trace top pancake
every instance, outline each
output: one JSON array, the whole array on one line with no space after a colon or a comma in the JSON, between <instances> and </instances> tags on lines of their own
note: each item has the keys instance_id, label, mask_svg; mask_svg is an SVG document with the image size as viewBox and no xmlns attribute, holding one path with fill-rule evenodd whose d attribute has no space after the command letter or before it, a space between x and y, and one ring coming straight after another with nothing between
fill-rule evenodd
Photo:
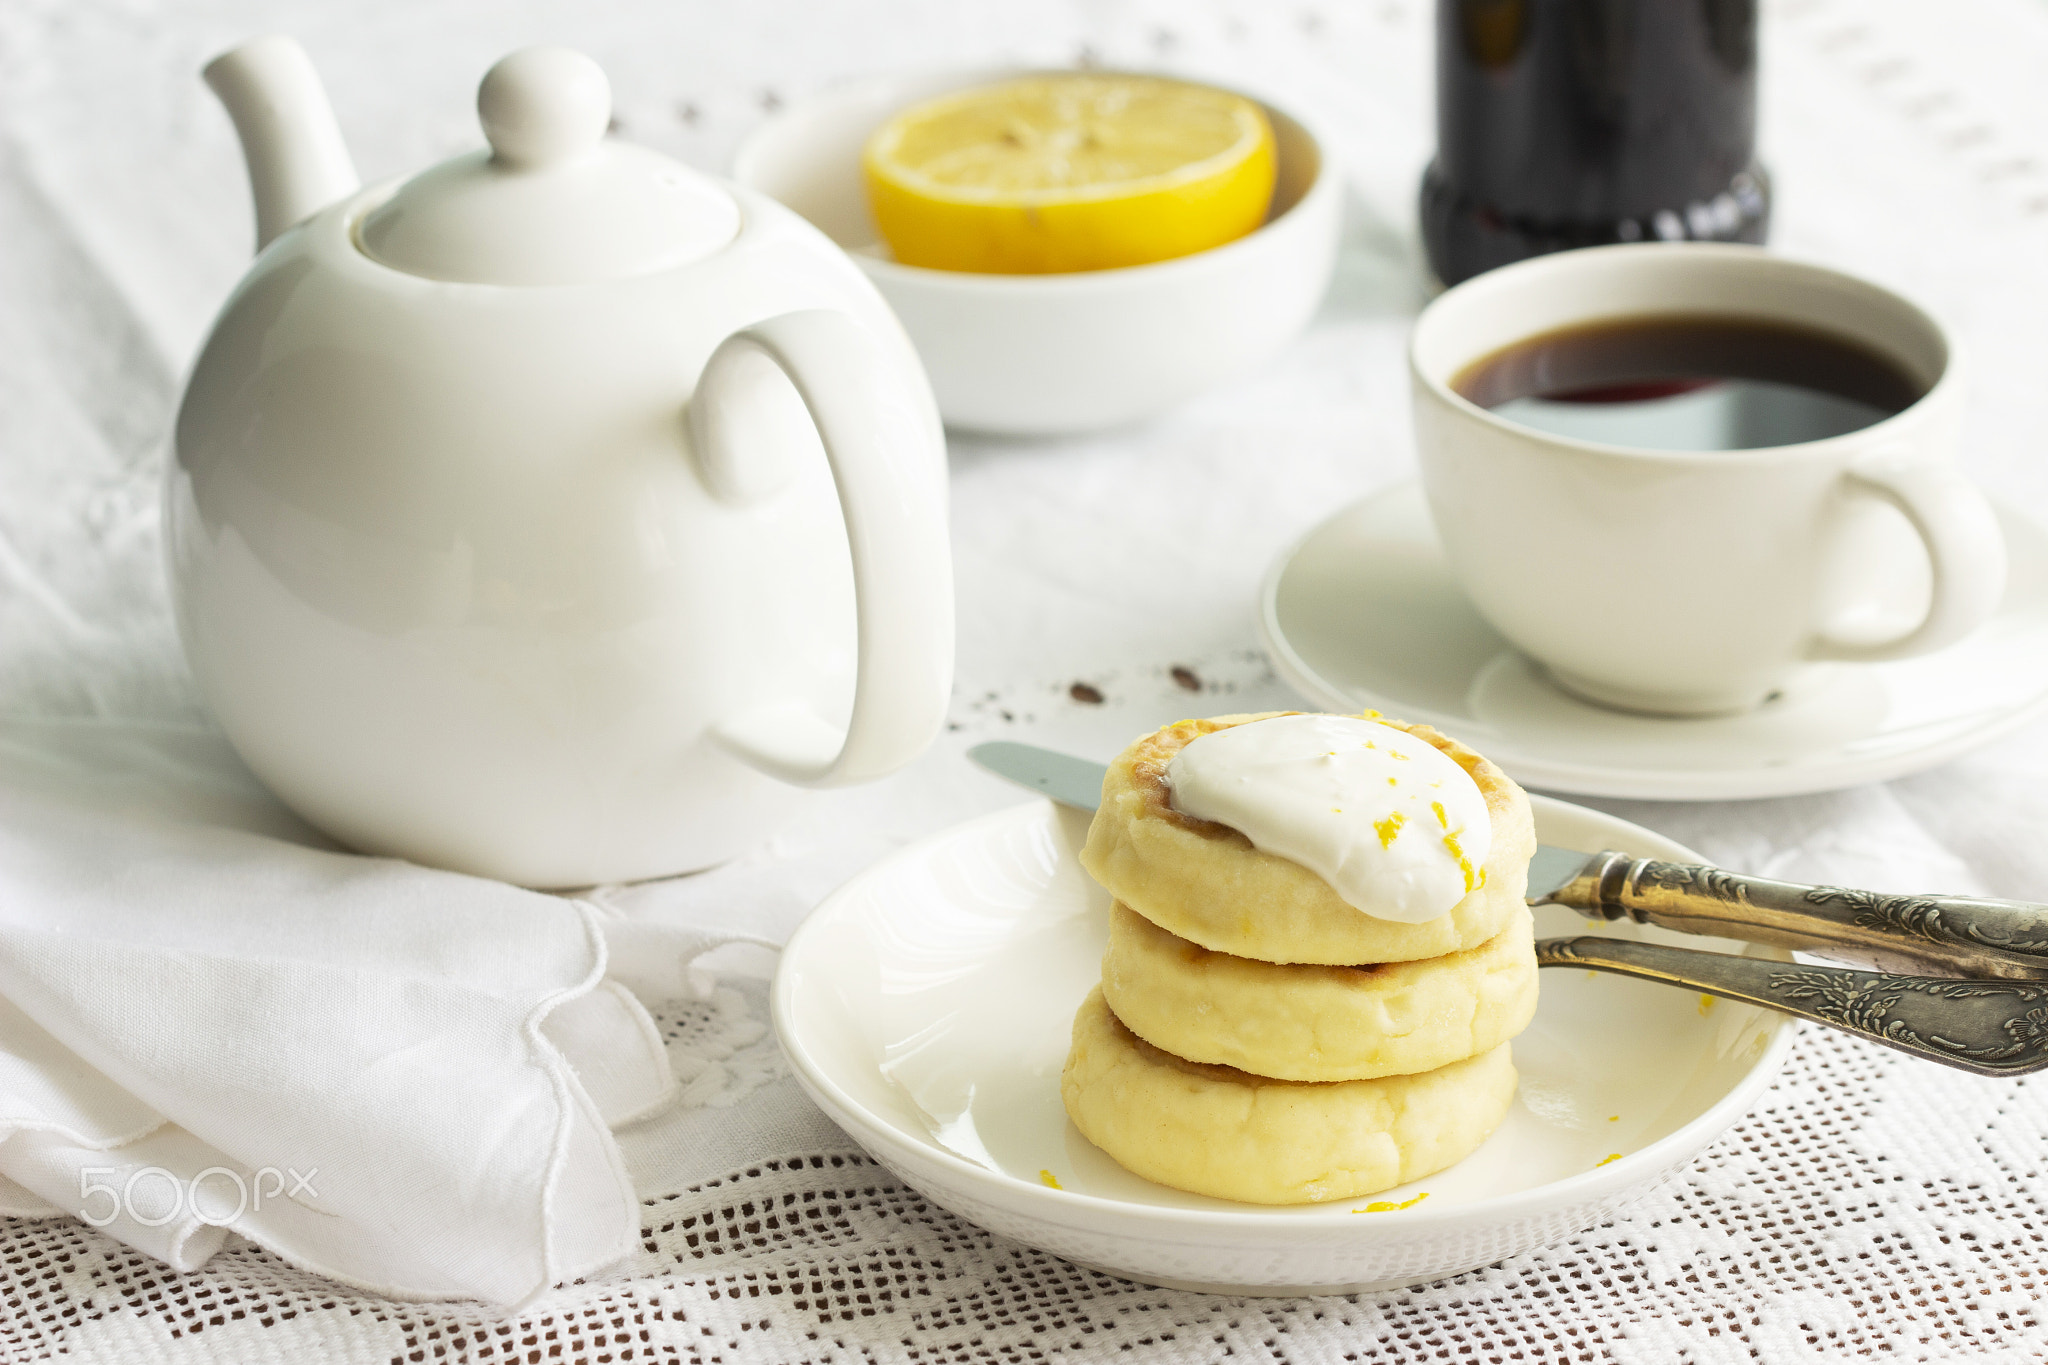
<instances>
[{"instance_id":1,"label":"top pancake","mask_svg":"<svg viewBox=\"0 0 2048 1365\"><path fill-rule=\"evenodd\" d=\"M1079 860L1112 895L1160 927L1211 950L1269 962L1349 965L1416 960L1472 949L1505 929L1522 909L1529 861L1537 846L1528 798L1514 782L1484 757L1426 726L1408 725L1369 714L1362 717L1413 734L1447 755L1474 779L1486 801L1493 831L1483 882L1441 917L1416 924L1377 919L1345 902L1327 883L1297 862L1258 850L1237 829L1185 815L1171 807L1166 767L1181 748L1203 734L1292 712L1271 712L1182 721L1137 740L1110 762L1101 802Z\"/></svg>"}]
</instances>

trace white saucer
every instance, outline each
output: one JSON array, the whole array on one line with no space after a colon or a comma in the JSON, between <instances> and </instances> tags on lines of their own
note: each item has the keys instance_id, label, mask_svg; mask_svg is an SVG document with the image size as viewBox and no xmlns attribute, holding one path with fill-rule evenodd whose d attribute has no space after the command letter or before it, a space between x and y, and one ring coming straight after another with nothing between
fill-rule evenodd
<instances>
[{"instance_id":1,"label":"white saucer","mask_svg":"<svg viewBox=\"0 0 2048 1365\"><path fill-rule=\"evenodd\" d=\"M1058 1085L1074 1010L1098 978L1109 900L1075 862L1090 817L1041 801L960 825L882 861L833 894L808 918L785 949L774 988L774 1024L803 1089L875 1158L936 1203L994 1232L1115 1274L1167 1286L1242 1294L1353 1293L1434 1280L1569 1237L1604 1220L1675 1173L1751 1107L1776 1074L1794 1033L1784 1016L1643 982L1569 969L1544 970L1537 1020L1514 1045L1521 1092L1507 1120L1471 1158L1397 1191L1326 1205L1272 1209L1185 1194L1132 1176L1080 1136L1064 1116ZM1561 801L1534 797L1538 837L1552 844L1693 861L1696 855L1644 829ZM1599 932L1732 952L1743 946L1620 923ZM1538 935L1583 933L1586 923L1565 909L1538 908Z\"/></svg>"},{"instance_id":2,"label":"white saucer","mask_svg":"<svg viewBox=\"0 0 2048 1365\"><path fill-rule=\"evenodd\" d=\"M1743 799L1817 792L1896 777L1942 762L2048 712L2048 534L2008 508L1998 509L2010 555L2009 585L1997 616L1966 640L1932 655L1885 664L1815 666L1804 671L1780 698L1745 716L1670 720L1605 710L1561 691L1478 615L1456 584L1440 546L1419 484L1405 483L1383 489L1322 523L1280 557L1263 585L1259 624L1263 642L1280 676L1322 708L1351 711L1367 708L1441 728L1496 761L1523 784L1562 792L1651 799Z\"/></svg>"}]
</instances>

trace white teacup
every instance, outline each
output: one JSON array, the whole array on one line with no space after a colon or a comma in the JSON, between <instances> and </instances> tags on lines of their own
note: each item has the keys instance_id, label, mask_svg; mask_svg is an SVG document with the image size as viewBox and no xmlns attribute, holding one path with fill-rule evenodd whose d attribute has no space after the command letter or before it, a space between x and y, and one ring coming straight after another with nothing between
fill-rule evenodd
<instances>
[{"instance_id":1,"label":"white teacup","mask_svg":"<svg viewBox=\"0 0 2048 1365\"><path fill-rule=\"evenodd\" d=\"M1477 608L1504 636L1543 664L1563 687L1598 703L1651 713L1697 715L1737 712L1761 704L1809 660L1880 661L1933 651L1973 630L1995 609L2003 588L2006 554L1994 515L1982 494L1955 469L1963 415L1958 353L1939 325L1920 308L1868 281L1747 246L1646 243L1545 255L1479 276L1439 296L1420 316L1409 345L1418 450L1429 503L1453 568ZM1926 390L1906 409L1848 434L1765 448L1678 451L1607 444L1538 430L1477 406L1450 386L1471 363L1542 333L1599 321L1660 315L1719 315L1835 332L1891 359Z\"/></svg>"}]
</instances>

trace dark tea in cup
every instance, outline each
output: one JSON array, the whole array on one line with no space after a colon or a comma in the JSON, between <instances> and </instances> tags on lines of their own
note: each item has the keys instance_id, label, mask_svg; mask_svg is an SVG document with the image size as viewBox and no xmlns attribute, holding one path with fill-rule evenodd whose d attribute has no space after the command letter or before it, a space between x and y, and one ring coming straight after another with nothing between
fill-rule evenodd
<instances>
[{"instance_id":1,"label":"dark tea in cup","mask_svg":"<svg viewBox=\"0 0 2048 1365\"><path fill-rule=\"evenodd\" d=\"M1794 445L1858 431L1903 411L1925 393L1925 386L1891 358L1849 336L1772 319L1708 314L1655 314L1597 320L1544 332L1495 351L1466 366L1451 380L1452 391L1498 415L1540 431L1603 444L1665 450L1739 450Z\"/></svg>"}]
</instances>

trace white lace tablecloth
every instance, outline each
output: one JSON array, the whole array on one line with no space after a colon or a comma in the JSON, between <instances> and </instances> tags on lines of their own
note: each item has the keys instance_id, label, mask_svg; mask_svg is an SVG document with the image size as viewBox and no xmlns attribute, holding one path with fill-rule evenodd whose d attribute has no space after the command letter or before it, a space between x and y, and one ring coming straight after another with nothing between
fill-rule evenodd
<instances>
[{"instance_id":1,"label":"white lace tablecloth","mask_svg":"<svg viewBox=\"0 0 2048 1365\"><path fill-rule=\"evenodd\" d=\"M768 109L839 79L907 65L1017 61L1163 63L1276 92L1332 129L1355 192L1337 285L1314 329L1265 371L1136 431L1055 443L953 441L961 655L952 726L932 754L890 782L821 798L802 822L736 864L656 888L636 910L781 939L832 886L895 846L1017 797L960 758L967 743L1003 734L1105 756L1134 733L1184 714L1293 704L1252 644L1253 588L1273 555L1315 519L1410 469L1400 341L1421 296L1410 201L1430 143L1430 0L1101 0L674 3L365 0L12 0L0 13L0 713L195 726L207 723L175 646L158 565L156 492L162 438L180 375L252 238L239 154L194 72L208 55L259 30L298 34L323 70L365 176L402 172L476 142L470 93L487 63L515 45L560 40L591 50L613 74L625 134L712 168ZM642 1253L598 1280L563 1286L521 1316L372 1300L305 1275L245 1244L179 1275L69 1220L0 1224L0 1358L135 1361L972 1361L2037 1360L2048 1353L2048 1083L1975 1079L1812 1030L1768 1099L1674 1185L1576 1241L1424 1288L1353 1299L1235 1300L1145 1288L1075 1267L964 1225L897 1184L800 1098L766 1032L761 963L733 962L662 1014L686 1105L623 1138L648 1187ZM1971 469L2020 508L2048 513L2048 4L2027 0L1780 0L1766 5L1763 151L1779 186L1777 243L1907 289L1951 322L1976 358ZM1730 805L1597 802L1748 871L1885 888L2048 898L2048 729L2038 728L1929 774L1827 796Z\"/></svg>"}]
</instances>

